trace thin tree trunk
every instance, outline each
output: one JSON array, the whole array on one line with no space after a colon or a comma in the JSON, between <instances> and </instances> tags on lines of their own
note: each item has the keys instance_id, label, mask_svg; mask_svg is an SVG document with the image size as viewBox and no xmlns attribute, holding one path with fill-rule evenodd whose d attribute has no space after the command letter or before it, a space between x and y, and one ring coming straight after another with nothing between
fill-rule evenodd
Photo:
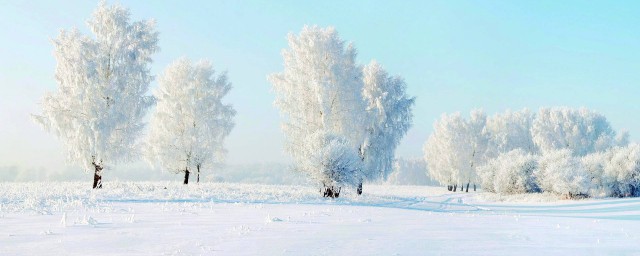
<instances>
[{"instance_id":1,"label":"thin tree trunk","mask_svg":"<svg viewBox=\"0 0 640 256\"><path fill-rule=\"evenodd\" d=\"M187 185L189 180L189 176L190 172L189 173L188 169L185 169L184 183L183 184Z\"/></svg>"},{"instance_id":2,"label":"thin tree trunk","mask_svg":"<svg viewBox=\"0 0 640 256\"><path fill-rule=\"evenodd\" d=\"M360 182L358 187L357 190L357 194L360 195L362 194L363 187L361 186L363 185L362 182Z\"/></svg>"},{"instance_id":3,"label":"thin tree trunk","mask_svg":"<svg viewBox=\"0 0 640 256\"><path fill-rule=\"evenodd\" d=\"M466 191L468 194L469 190L469 185L471 184L467 183L466 187Z\"/></svg>"},{"instance_id":4,"label":"thin tree trunk","mask_svg":"<svg viewBox=\"0 0 640 256\"><path fill-rule=\"evenodd\" d=\"M197 165L197 183L199 183L200 179L200 165Z\"/></svg>"},{"instance_id":5,"label":"thin tree trunk","mask_svg":"<svg viewBox=\"0 0 640 256\"><path fill-rule=\"evenodd\" d=\"M474 191L475 193L476 190L476 184L473 185Z\"/></svg>"},{"instance_id":6,"label":"thin tree trunk","mask_svg":"<svg viewBox=\"0 0 640 256\"><path fill-rule=\"evenodd\" d=\"M453 186L453 192L456 192L457 190L457 184Z\"/></svg>"},{"instance_id":7,"label":"thin tree trunk","mask_svg":"<svg viewBox=\"0 0 640 256\"><path fill-rule=\"evenodd\" d=\"M99 165L94 162L93 164L95 169L94 174L93 189L102 188L102 180L101 182L102 177L101 172L103 168L103 167Z\"/></svg>"}]
</instances>

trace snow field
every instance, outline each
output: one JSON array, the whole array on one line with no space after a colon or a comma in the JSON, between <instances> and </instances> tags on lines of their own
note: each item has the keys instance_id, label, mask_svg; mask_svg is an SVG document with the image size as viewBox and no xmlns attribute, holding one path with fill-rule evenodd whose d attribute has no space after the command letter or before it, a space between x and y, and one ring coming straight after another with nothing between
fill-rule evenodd
<instances>
[{"instance_id":1,"label":"snow field","mask_svg":"<svg viewBox=\"0 0 640 256\"><path fill-rule=\"evenodd\" d=\"M359 197L349 189L336 200L322 199L318 188L303 186L289 186L207 183L186 186L164 182L126 183L105 183L105 189L92 191L86 183L66 183L41 183L0 183L0 255L80 255L88 253L100 255L346 255L539 255L543 254L600 255L638 255L640 251L640 199L560 200L549 194L536 194L527 198L521 196L501 197L486 193L450 193L441 187L401 186L364 186L365 194Z\"/></svg>"}]
</instances>

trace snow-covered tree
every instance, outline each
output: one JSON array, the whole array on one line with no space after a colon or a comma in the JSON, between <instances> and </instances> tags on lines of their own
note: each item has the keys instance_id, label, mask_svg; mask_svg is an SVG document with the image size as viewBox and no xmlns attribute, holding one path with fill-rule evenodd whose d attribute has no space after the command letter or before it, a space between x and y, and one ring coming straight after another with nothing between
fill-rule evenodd
<instances>
[{"instance_id":1,"label":"snow-covered tree","mask_svg":"<svg viewBox=\"0 0 640 256\"><path fill-rule=\"evenodd\" d=\"M409 98L406 93L406 84L402 78L398 76L391 76L385 71L381 65L374 61L363 68L364 80L364 86L362 94L367 104L368 120L367 120L365 140L361 150L365 164L365 178L372 179L386 178L393 170L393 164L395 157L395 150L403 136L405 135L412 124L412 106L414 103L415 98Z\"/></svg>"},{"instance_id":2,"label":"snow-covered tree","mask_svg":"<svg viewBox=\"0 0 640 256\"><path fill-rule=\"evenodd\" d=\"M150 132L148 140L148 160L176 173L184 172L184 184L188 184L190 173L196 171L198 183L201 170L205 168L211 168L215 163L220 163L225 152L223 145L224 140L229 134L234 126L233 118L236 112L231 105L221 103L232 87L225 73L217 74L209 61L204 60L194 64L186 58L181 58L170 65L159 79L160 85L154 92L157 102L156 110L150 122Z\"/></svg>"},{"instance_id":3,"label":"snow-covered tree","mask_svg":"<svg viewBox=\"0 0 640 256\"><path fill-rule=\"evenodd\" d=\"M533 113L527 109L524 109L520 111L509 111L491 116L487 119L486 128L486 132L489 137L488 154L490 158L496 157L502 153L506 153L518 148L525 152L533 154L538 153L530 131L534 117Z\"/></svg>"},{"instance_id":4,"label":"snow-covered tree","mask_svg":"<svg viewBox=\"0 0 640 256\"><path fill-rule=\"evenodd\" d=\"M475 183L477 179L476 168L483 165L486 160L486 153L488 137L483 131L486 123L486 116L481 110L473 110L469 120L464 119L458 112L450 115L443 114L440 120L434 123L434 130L424 146L425 158L428 164L428 169L430 176L437 180L442 184L453 185L453 190L457 189L457 185L466 183L468 192L469 183Z\"/></svg>"},{"instance_id":5,"label":"snow-covered tree","mask_svg":"<svg viewBox=\"0 0 640 256\"><path fill-rule=\"evenodd\" d=\"M277 95L275 104L279 109L284 119L282 128L286 138L285 149L293 158L297 169L308 173L312 177L318 177L317 173L324 171L312 168L308 161L311 151L301 150L309 145L315 145L321 148L333 146L321 144L335 141L324 137L338 137L358 154L364 137L364 120L366 120L366 109L362 94L363 84L361 68L355 63L356 49L350 44L346 44L339 36L334 28L322 28L305 26L299 35L290 34L288 38L289 48L282 51L284 62L284 71L270 76L269 78ZM333 171L344 171L348 174L359 175L360 171L354 172L360 166L350 166ZM324 181L325 189L339 187L342 182L337 179L330 182ZM313 136L314 134L324 134L327 136ZM312 137L320 141L311 141ZM322 179L317 182L322 183Z\"/></svg>"},{"instance_id":6,"label":"snow-covered tree","mask_svg":"<svg viewBox=\"0 0 640 256\"><path fill-rule=\"evenodd\" d=\"M568 198L572 198L578 196L587 196L591 188L591 180L589 175L582 165L580 159L574 157L570 149L555 150L545 151L540 157L538 167L533 173L542 192L547 192L554 193Z\"/></svg>"},{"instance_id":7,"label":"snow-covered tree","mask_svg":"<svg viewBox=\"0 0 640 256\"><path fill-rule=\"evenodd\" d=\"M640 145L634 143L623 147L615 147L610 149L605 152L599 152L587 155L582 158L582 162L591 178L591 182L593 185L592 195L597 196L623 197L634 196L640 196Z\"/></svg>"},{"instance_id":8,"label":"snow-covered tree","mask_svg":"<svg viewBox=\"0 0 640 256\"><path fill-rule=\"evenodd\" d=\"M522 149L516 149L509 152L500 154L499 156L488 161L488 163L478 168L478 173L481 179L481 184L484 191L505 194L512 194L538 192L540 191L533 175L537 167L537 160L535 156Z\"/></svg>"},{"instance_id":9,"label":"snow-covered tree","mask_svg":"<svg viewBox=\"0 0 640 256\"><path fill-rule=\"evenodd\" d=\"M386 180L385 184L400 185L436 185L439 183L432 179L425 170L427 170L427 164L423 158L410 159L398 158L394 162L393 171Z\"/></svg>"},{"instance_id":10,"label":"snow-covered tree","mask_svg":"<svg viewBox=\"0 0 640 256\"><path fill-rule=\"evenodd\" d=\"M151 79L149 64L152 62L151 55L159 50L157 46L158 36L153 21L141 21L131 22L129 9L116 5L110 7L102 1L87 23L94 37L83 36L76 28L69 31L63 30L53 41L55 58L57 62L55 73L58 88L56 92L46 94L42 102L42 114L33 116L35 121L48 131L59 137L65 146L67 158L69 162L81 165L88 170L94 170L93 188L100 188L102 184L102 170L110 165L136 157L136 145L144 125L143 118L147 110L154 102L152 96L146 96Z\"/></svg>"},{"instance_id":11,"label":"snow-covered tree","mask_svg":"<svg viewBox=\"0 0 640 256\"><path fill-rule=\"evenodd\" d=\"M624 133L618 136L604 116L595 112L585 109L578 110L566 108L541 108L532 124L531 131L532 137L534 142L542 152L553 151L561 149L568 149L576 156L583 156L593 152L597 152L604 151L614 146L624 146L628 141L628 134Z\"/></svg>"}]
</instances>

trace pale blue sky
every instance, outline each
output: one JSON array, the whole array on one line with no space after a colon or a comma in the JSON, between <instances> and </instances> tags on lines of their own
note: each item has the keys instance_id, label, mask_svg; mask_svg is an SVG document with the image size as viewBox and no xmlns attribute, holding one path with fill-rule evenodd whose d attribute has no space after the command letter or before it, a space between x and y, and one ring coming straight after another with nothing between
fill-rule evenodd
<instances>
[{"instance_id":1,"label":"pale blue sky","mask_svg":"<svg viewBox=\"0 0 640 256\"><path fill-rule=\"evenodd\" d=\"M636 102L640 87L640 1L441 1L120 1L132 11L134 20L155 18L160 32L160 52L156 55L152 70L157 75L172 61L180 56L211 59L218 70L227 70L234 87L227 100L238 110L236 127L227 141L229 164L287 161L283 153L278 111L272 105L274 96L266 79L268 74L282 70L281 48L286 47L286 33L299 31L305 24L336 27L343 39L354 42L359 52L358 61L363 64L375 58L391 73L403 76L408 84L408 92L417 97L414 113L414 125L396 152L403 157L421 157L422 146L432 129L432 123L444 112L467 111L480 107L491 113L527 107L536 110L542 106L588 107L606 115L615 129L628 129L634 141L640 133L640 105ZM46 133L30 121L29 114L39 112L37 104L45 91L53 91L56 86L53 76L55 66L50 40L62 28L77 27L86 32L85 23L98 1L35 1L0 1L0 166L18 166L22 168L62 168L64 161L60 142L52 135Z\"/></svg>"}]
</instances>

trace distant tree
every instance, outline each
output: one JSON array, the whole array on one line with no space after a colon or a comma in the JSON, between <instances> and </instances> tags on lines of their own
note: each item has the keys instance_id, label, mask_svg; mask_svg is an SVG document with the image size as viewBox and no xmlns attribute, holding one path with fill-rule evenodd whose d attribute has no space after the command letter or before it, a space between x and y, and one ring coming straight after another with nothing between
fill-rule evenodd
<instances>
[{"instance_id":1,"label":"distant tree","mask_svg":"<svg viewBox=\"0 0 640 256\"><path fill-rule=\"evenodd\" d=\"M152 62L151 55L157 51L158 34L153 21L144 21L130 22L130 10L117 5L108 6L102 1L87 23L95 38L85 36L75 29L70 31L62 30L57 38L53 40L55 57L57 64L55 73L58 89L55 93L47 93L42 102L42 114L33 116L35 121L48 131L60 138L66 148L68 161L94 170L93 188L101 188L103 169L114 163L130 160L136 156L136 143L144 126L143 118L147 110L154 102L153 98L147 94L149 84L152 79L148 65Z\"/></svg>"},{"instance_id":2,"label":"distant tree","mask_svg":"<svg viewBox=\"0 0 640 256\"><path fill-rule=\"evenodd\" d=\"M365 139L361 149L365 165L364 177L368 179L385 179L393 170L393 165L395 158L395 151L402 138L407 132L412 124L412 107L416 98L406 96L406 84L402 78L398 76L391 77L378 62L373 61L363 69L364 79L363 97L367 105L368 118L366 128Z\"/></svg>"},{"instance_id":3,"label":"distant tree","mask_svg":"<svg viewBox=\"0 0 640 256\"><path fill-rule=\"evenodd\" d=\"M502 153L498 156L488 161L488 163L478 168L478 173L482 182L481 184L484 191L502 194L513 194L539 192L539 189L533 173L537 168L537 157L519 148L506 153Z\"/></svg>"},{"instance_id":4,"label":"distant tree","mask_svg":"<svg viewBox=\"0 0 640 256\"><path fill-rule=\"evenodd\" d=\"M582 158L582 162L591 178L592 183L594 187L593 195L600 196L621 197L640 196L640 145L634 143L623 147L615 147L603 152L593 153Z\"/></svg>"},{"instance_id":5,"label":"distant tree","mask_svg":"<svg viewBox=\"0 0 640 256\"><path fill-rule=\"evenodd\" d=\"M282 128L286 137L285 149L293 158L297 170L307 173L317 181L324 184L325 195L335 195L334 190L342 185L347 185L353 178L323 180L318 173L326 172L315 167L320 163L311 164L308 160L313 159L327 163L338 159L311 158L311 154L315 154L314 150L301 150L311 145L316 146L315 150L340 148L340 151L349 156L358 155L364 136L364 122L366 118L365 103L362 98L363 85L361 68L355 64L356 50L351 44L347 45L333 28L322 28L305 26L299 35L290 34L288 38L289 48L282 51L284 62L284 71L270 76L269 78L277 95L275 102L284 118ZM352 166L344 166L327 172L331 173L342 173L337 176L361 175L360 164ZM324 156L334 157L335 152ZM333 147L333 142L342 145ZM329 164L327 168L337 167Z\"/></svg>"},{"instance_id":6,"label":"distant tree","mask_svg":"<svg viewBox=\"0 0 640 256\"><path fill-rule=\"evenodd\" d=\"M432 179L425 170L427 170L427 164L423 158L411 159L397 158L394 162L393 171L386 180L386 184L399 185L422 185L420 186L436 185L439 183Z\"/></svg>"},{"instance_id":7,"label":"distant tree","mask_svg":"<svg viewBox=\"0 0 640 256\"><path fill-rule=\"evenodd\" d=\"M481 110L473 110L469 120L464 119L458 112L451 115L443 114L440 120L435 122L434 126L434 130L424 146L425 158L428 164L429 175L438 181L442 184L447 184L450 189L457 190L457 184L466 184L468 193L469 183L475 183L477 180L476 168L484 164L486 160L486 153L488 138L485 132L483 132L486 121L486 116Z\"/></svg>"},{"instance_id":8,"label":"distant tree","mask_svg":"<svg viewBox=\"0 0 640 256\"><path fill-rule=\"evenodd\" d=\"M541 191L557 194L567 198L583 197L587 196L591 188L590 176L585 170L579 158L574 157L570 149L555 150L545 151L540 157L538 164L538 168L534 171L534 176L538 183Z\"/></svg>"},{"instance_id":9,"label":"distant tree","mask_svg":"<svg viewBox=\"0 0 640 256\"><path fill-rule=\"evenodd\" d=\"M225 151L223 144L224 140L229 134L234 126L233 118L236 112L231 105L222 103L222 98L228 94L232 87L225 73L217 75L209 61L202 61L192 64L187 58L182 58L169 65L160 79L160 85L154 93L158 101L156 111L150 121L150 134L148 140L148 160L176 173L184 172L184 184L188 184L189 174L195 170L199 182L201 169L210 168L216 163L221 162Z\"/></svg>"},{"instance_id":10,"label":"distant tree","mask_svg":"<svg viewBox=\"0 0 640 256\"><path fill-rule=\"evenodd\" d=\"M625 132L618 136L604 116L595 112L585 109L578 110L566 108L541 108L532 124L531 131L532 137L534 142L541 151L553 151L563 149L568 149L576 156L583 156L595 152L601 152L618 145L623 146L628 143L628 134Z\"/></svg>"},{"instance_id":11,"label":"distant tree","mask_svg":"<svg viewBox=\"0 0 640 256\"><path fill-rule=\"evenodd\" d=\"M488 158L493 158L503 153L506 153L516 149L521 149L526 153L533 154L537 154L537 149L530 132L535 115L527 109L524 109L519 111L509 111L491 116L487 119L486 128L486 132L489 137L488 154Z\"/></svg>"}]
</instances>

